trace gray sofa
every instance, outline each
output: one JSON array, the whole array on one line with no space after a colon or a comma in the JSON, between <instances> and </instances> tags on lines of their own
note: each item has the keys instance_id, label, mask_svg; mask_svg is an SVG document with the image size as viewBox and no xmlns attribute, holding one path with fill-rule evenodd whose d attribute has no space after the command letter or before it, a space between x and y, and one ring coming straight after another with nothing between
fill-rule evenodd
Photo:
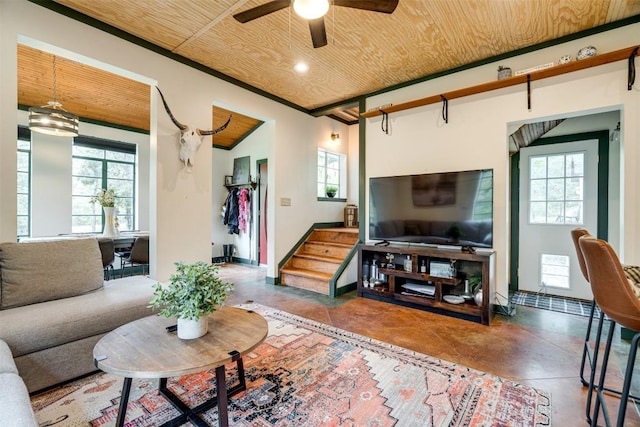
<instances>
[{"instance_id":1,"label":"gray sofa","mask_svg":"<svg viewBox=\"0 0 640 427\"><path fill-rule=\"evenodd\" d=\"M0 340L0 424L4 427L21 427L38 426L34 413L31 407L29 395L26 387L23 381L19 375L8 346L4 341Z\"/></svg>"},{"instance_id":2,"label":"gray sofa","mask_svg":"<svg viewBox=\"0 0 640 427\"><path fill-rule=\"evenodd\" d=\"M102 259L97 239L70 239L68 240L21 243L0 243L0 339L8 345L20 375L30 393L44 389L94 371L92 352L95 344L106 333L126 323L153 314L148 304L152 296L152 286L156 281L144 276L134 276L104 282ZM4 413L0 411L0 425L4 425Z\"/></svg>"}]
</instances>

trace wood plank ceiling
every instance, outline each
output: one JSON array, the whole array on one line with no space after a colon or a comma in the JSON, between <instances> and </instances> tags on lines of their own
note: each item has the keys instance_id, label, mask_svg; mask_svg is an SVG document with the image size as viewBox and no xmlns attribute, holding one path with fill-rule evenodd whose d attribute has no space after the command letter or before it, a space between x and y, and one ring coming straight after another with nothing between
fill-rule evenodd
<instances>
[{"instance_id":1,"label":"wood plank ceiling","mask_svg":"<svg viewBox=\"0 0 640 427\"><path fill-rule=\"evenodd\" d=\"M401 0L393 14L376 13L332 5L325 18L328 45L317 49L312 48L307 22L287 8L243 24L232 18L234 14L265 3L270 0L147 0L136 2L121 0L57 0L38 4L55 4L53 8L73 17L77 12L114 27L253 87L314 115L328 115L346 123L356 123L358 118L357 100L361 96L448 70L640 15L640 0ZM58 97L64 108L84 118L148 130L148 86L58 57ZM22 46L19 50L19 105L38 106L46 104L52 95L51 55ZM300 61L307 62L310 70L301 74L294 71L293 66ZM242 118L244 133L258 124ZM212 127L218 124L214 108ZM226 118L228 111L218 111L219 115ZM240 122L238 115L234 112L234 121ZM231 126L217 138L232 130Z\"/></svg>"}]
</instances>

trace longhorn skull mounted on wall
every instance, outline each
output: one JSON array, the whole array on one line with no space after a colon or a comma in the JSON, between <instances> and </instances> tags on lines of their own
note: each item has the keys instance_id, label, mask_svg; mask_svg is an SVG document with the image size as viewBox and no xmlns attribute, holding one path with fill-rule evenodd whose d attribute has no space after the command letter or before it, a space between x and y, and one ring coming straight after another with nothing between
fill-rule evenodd
<instances>
[{"instance_id":1,"label":"longhorn skull mounted on wall","mask_svg":"<svg viewBox=\"0 0 640 427\"><path fill-rule=\"evenodd\" d=\"M160 89L156 86L161 98L166 111L174 124L179 128L181 133L180 140L180 144L179 159L184 162L184 164L189 172L194 163L195 155L202 142L203 137L209 135L214 135L224 130L229 125L232 116L230 115L228 119L223 125L216 129L210 130L202 130L197 128L194 130L190 130L188 126L181 123L174 117Z\"/></svg>"}]
</instances>

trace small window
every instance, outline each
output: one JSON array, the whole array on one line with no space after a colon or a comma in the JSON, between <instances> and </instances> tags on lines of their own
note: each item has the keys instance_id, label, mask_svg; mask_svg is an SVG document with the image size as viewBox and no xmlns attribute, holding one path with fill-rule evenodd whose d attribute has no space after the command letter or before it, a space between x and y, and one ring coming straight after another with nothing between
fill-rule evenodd
<instances>
[{"instance_id":1,"label":"small window","mask_svg":"<svg viewBox=\"0 0 640 427\"><path fill-rule=\"evenodd\" d=\"M31 187L31 148L30 133L29 129L20 127L18 132L17 151L17 237L26 237L30 236L30 221L31 195L30 191Z\"/></svg>"},{"instance_id":2,"label":"small window","mask_svg":"<svg viewBox=\"0 0 640 427\"><path fill-rule=\"evenodd\" d=\"M324 149L318 148L317 198L329 198L346 199L346 156L342 154L330 152Z\"/></svg>"},{"instance_id":3,"label":"small window","mask_svg":"<svg viewBox=\"0 0 640 427\"><path fill-rule=\"evenodd\" d=\"M541 282L543 286L548 286L557 288L568 289L570 288L569 283L569 256L564 255L542 254L540 260L541 270Z\"/></svg>"},{"instance_id":4,"label":"small window","mask_svg":"<svg viewBox=\"0 0 640 427\"><path fill-rule=\"evenodd\" d=\"M531 224L568 224L579 225L583 224L584 170L585 157L583 152L558 154L530 157L529 219Z\"/></svg>"}]
</instances>

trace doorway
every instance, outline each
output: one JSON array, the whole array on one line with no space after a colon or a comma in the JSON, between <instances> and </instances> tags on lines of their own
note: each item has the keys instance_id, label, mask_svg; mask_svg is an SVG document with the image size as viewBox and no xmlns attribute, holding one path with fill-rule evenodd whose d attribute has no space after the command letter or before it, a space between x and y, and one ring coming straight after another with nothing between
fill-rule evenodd
<instances>
[{"instance_id":1,"label":"doorway","mask_svg":"<svg viewBox=\"0 0 640 427\"><path fill-rule=\"evenodd\" d=\"M543 293L581 299L592 299L591 288L581 274L570 233L573 228L580 227L585 228L598 237L604 239L608 238L609 162L609 132L605 130L540 139L512 156L512 187L511 208L512 230L510 289Z\"/></svg>"}]
</instances>

